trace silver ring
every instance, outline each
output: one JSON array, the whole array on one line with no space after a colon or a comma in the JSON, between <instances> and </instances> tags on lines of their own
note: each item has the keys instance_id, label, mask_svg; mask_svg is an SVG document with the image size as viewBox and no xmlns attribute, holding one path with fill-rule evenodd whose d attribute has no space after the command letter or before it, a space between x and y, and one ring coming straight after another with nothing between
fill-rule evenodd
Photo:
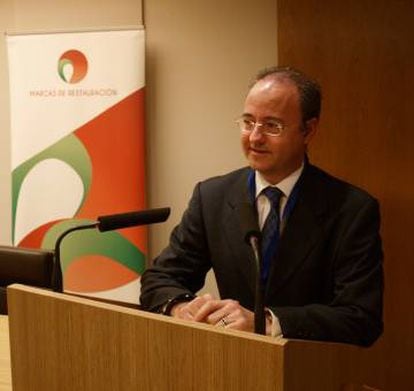
<instances>
[{"instance_id":1,"label":"silver ring","mask_svg":"<svg viewBox=\"0 0 414 391\"><path fill-rule=\"evenodd\" d=\"M224 317L220 319L220 320L222 327L226 327L228 324L228 323L225 318L227 317Z\"/></svg>"}]
</instances>

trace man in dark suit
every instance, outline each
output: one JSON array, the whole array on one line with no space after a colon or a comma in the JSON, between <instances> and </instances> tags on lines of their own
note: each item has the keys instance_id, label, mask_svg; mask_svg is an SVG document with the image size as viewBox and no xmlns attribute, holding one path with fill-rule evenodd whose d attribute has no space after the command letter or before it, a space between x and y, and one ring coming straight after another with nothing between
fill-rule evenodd
<instances>
[{"instance_id":1,"label":"man in dark suit","mask_svg":"<svg viewBox=\"0 0 414 391\"><path fill-rule=\"evenodd\" d=\"M257 218L257 223L263 234L263 265L261 273L266 311L266 335L344 342L368 346L374 342L382 332L382 303L383 281L381 240L379 234L379 209L377 201L364 191L331 176L309 163L306 153L309 144L318 129L321 102L320 85L295 69L274 67L259 73L245 100L244 112L239 121L242 147L250 166L200 183L196 187L188 207L180 223L172 233L169 245L142 276L141 304L146 309L189 320L203 322L232 329L254 331L255 265L251 248L245 243L239 210L248 203ZM210 267L214 270L221 298L217 299L208 294L196 297L196 292L203 286L206 274Z\"/></svg>"}]
</instances>

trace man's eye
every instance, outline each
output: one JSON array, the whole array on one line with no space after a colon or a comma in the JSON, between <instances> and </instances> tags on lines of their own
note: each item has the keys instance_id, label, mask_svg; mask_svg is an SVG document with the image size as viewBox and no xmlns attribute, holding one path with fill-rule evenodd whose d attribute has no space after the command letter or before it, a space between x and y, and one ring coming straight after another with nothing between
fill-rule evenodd
<instances>
[{"instance_id":1,"label":"man's eye","mask_svg":"<svg viewBox=\"0 0 414 391\"><path fill-rule=\"evenodd\" d=\"M243 124L245 128L249 130L254 128L255 124L255 122L251 120L247 119L243 119Z\"/></svg>"},{"instance_id":2,"label":"man's eye","mask_svg":"<svg viewBox=\"0 0 414 391\"><path fill-rule=\"evenodd\" d=\"M280 123L274 122L267 122L264 127L265 127L266 130L270 132L278 132L280 131L282 127Z\"/></svg>"}]
</instances>

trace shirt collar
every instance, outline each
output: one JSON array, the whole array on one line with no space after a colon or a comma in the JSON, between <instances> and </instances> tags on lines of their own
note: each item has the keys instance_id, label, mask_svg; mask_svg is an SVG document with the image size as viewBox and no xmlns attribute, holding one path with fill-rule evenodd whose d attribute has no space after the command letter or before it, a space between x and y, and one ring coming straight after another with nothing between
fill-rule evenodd
<instances>
[{"instance_id":1,"label":"shirt collar","mask_svg":"<svg viewBox=\"0 0 414 391\"><path fill-rule=\"evenodd\" d=\"M255 172L256 198L257 198L263 190L267 187L276 187L281 190L286 198L288 198L300 176L303 171L304 167L304 162L297 170L296 170L277 184L271 184L263 177L261 173L256 170Z\"/></svg>"}]
</instances>

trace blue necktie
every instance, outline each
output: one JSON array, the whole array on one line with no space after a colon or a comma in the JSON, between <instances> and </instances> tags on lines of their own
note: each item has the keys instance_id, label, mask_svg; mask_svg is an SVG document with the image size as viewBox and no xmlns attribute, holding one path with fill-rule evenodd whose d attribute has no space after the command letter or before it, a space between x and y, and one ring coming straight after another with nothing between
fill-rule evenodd
<instances>
[{"instance_id":1,"label":"blue necktie","mask_svg":"<svg viewBox=\"0 0 414 391\"><path fill-rule=\"evenodd\" d=\"M283 194L282 191L275 187L267 187L262 192L270 201L271 208L262 229L262 281L266 283L269 272L271 262L276 252L279 239L279 233L280 223L279 210L280 200Z\"/></svg>"}]
</instances>

